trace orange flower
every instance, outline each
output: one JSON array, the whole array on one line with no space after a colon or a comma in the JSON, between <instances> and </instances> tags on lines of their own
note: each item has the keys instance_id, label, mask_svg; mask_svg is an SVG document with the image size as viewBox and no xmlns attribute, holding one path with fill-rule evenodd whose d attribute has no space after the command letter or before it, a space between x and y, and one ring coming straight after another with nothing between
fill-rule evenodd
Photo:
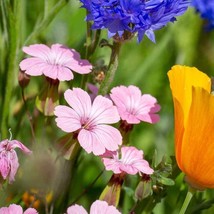
<instances>
[{"instance_id":1,"label":"orange flower","mask_svg":"<svg viewBox=\"0 0 214 214\"><path fill-rule=\"evenodd\" d=\"M214 188L214 115L214 97L211 93L211 80L208 76L197 69L192 67L175 65L168 73L168 75L172 92L174 105L175 123L175 147L176 159L179 167L186 175L186 181L193 187L197 189Z\"/></svg>"}]
</instances>

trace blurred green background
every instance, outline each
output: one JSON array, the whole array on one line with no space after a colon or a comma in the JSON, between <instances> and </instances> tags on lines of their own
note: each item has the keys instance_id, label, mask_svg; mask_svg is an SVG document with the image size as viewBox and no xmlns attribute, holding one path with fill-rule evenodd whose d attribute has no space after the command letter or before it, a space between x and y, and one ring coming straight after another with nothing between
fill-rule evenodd
<instances>
[{"instance_id":1,"label":"blurred green background","mask_svg":"<svg viewBox=\"0 0 214 214\"><path fill-rule=\"evenodd\" d=\"M130 143L138 148L143 150L147 159L151 160L156 150L158 163L164 155L169 156L174 155L173 130L173 107L167 74L171 67L176 64L180 64L194 66L212 77L214 70L214 31L208 32L204 30L205 23L195 12L194 8L189 8L187 12L174 23L170 23L164 28L155 32L156 36L156 45L145 37L142 42L138 44L135 38L130 41L123 44L119 59L119 66L112 86L123 85L137 85L142 91L142 93L148 93L156 97L161 106L160 117L160 122L154 125L143 123L135 126L130 138ZM71 0L60 9L37 34L27 45L37 43L43 43L49 45L55 43L61 43L80 52L83 59L85 55L85 41L86 23L84 20L86 12L84 9L80 8L81 4L76 0ZM45 1L41 0L19 0L22 6L19 42L20 49L25 44L26 40L33 30L36 23L42 23L43 17L60 1L54 0L49 0ZM73 185L70 186L70 193L68 197L68 203L71 203L96 177L103 168L102 162L97 158L82 152L77 164L78 167L73 179ZM21 90L18 85L17 78L19 67L14 77L13 97L11 99L11 113L9 121L9 125L13 131L14 137L28 145L32 140L29 124L26 115L20 116L21 94ZM181 206L188 188L183 182L183 175L179 175L174 186L166 188L166 195L155 208L153 213L157 214L172 213L176 214ZM55 141L64 134L61 130L57 129L53 117L44 123L41 115L39 119L36 132L36 138L40 145L46 144L49 150ZM98 180L95 184L78 202L88 209L92 201L96 200L107 183L111 176L111 172L105 172ZM3 88L6 71L7 45L5 45L5 36L3 19L1 20L0 49L1 89L4 90ZM205 202L214 199L214 193L210 190L198 193L191 203L190 207L211 206L213 201ZM92 65L101 59L107 65L111 51L106 47L102 48L98 47L94 55L91 60ZM33 77L25 92L29 97L35 95L39 90L42 84L42 78ZM131 207L133 202L132 195L128 190L123 189L122 196L124 203L119 205L123 208L123 213L126 214ZM214 209L212 207L204 211L196 211L189 209L188 213L213 213ZM29 111L33 112L34 106L34 101L29 100ZM60 87L62 93L68 85L63 82ZM136 177L129 183L134 188L136 185ZM71 84L78 85L80 77L76 75L76 81ZM101 38L107 38L105 29L101 34ZM21 50L19 50L19 61L23 56ZM204 204L199 204L200 200L204 200ZM20 195L15 200L19 201ZM60 102L63 103L63 97ZM0 12L2 17L3 11Z\"/></svg>"}]
</instances>

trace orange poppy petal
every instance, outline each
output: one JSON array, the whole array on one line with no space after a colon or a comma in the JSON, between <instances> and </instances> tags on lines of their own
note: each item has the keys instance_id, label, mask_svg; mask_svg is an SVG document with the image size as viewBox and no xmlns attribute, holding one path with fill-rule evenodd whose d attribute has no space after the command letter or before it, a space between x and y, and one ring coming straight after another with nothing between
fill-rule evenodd
<instances>
[{"instance_id":1,"label":"orange poppy petal","mask_svg":"<svg viewBox=\"0 0 214 214\"><path fill-rule=\"evenodd\" d=\"M203 88L209 92L210 92L211 86L211 81L209 77L205 74L204 73L199 71L197 68L185 66L177 65L176 65L172 67L172 68L168 73L168 75L172 92L173 97L177 99L183 109L184 119L184 125L185 123L189 113L189 109L192 101L192 86L199 87Z\"/></svg>"},{"instance_id":2,"label":"orange poppy petal","mask_svg":"<svg viewBox=\"0 0 214 214\"><path fill-rule=\"evenodd\" d=\"M179 167L180 169L181 167L181 155L180 157L182 144L181 142L183 141L184 123L184 119L183 112L182 108L180 104L176 98L173 99L174 105L174 111L175 129L175 146L176 160Z\"/></svg>"},{"instance_id":3,"label":"orange poppy petal","mask_svg":"<svg viewBox=\"0 0 214 214\"><path fill-rule=\"evenodd\" d=\"M189 116L187 120L186 128L184 134L180 157L181 165L181 170L186 174L190 181L202 187L214 188L214 166L213 162L214 158L214 96L209 93L205 90L197 87L193 87L192 92L192 103L190 109Z\"/></svg>"}]
</instances>

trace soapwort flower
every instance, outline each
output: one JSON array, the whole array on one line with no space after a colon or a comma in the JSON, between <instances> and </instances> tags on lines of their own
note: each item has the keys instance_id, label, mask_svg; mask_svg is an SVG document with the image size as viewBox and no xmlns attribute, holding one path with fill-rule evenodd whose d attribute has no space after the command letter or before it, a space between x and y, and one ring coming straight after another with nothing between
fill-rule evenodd
<instances>
[{"instance_id":1,"label":"soapwort flower","mask_svg":"<svg viewBox=\"0 0 214 214\"><path fill-rule=\"evenodd\" d=\"M24 153L29 154L32 152L20 142L16 140L10 140L6 139L0 142L0 175L5 181L8 177L9 181L9 183L12 183L15 179L15 175L18 169L19 165L18 158L15 150L13 149L17 148L21 149Z\"/></svg>"},{"instance_id":2,"label":"soapwort flower","mask_svg":"<svg viewBox=\"0 0 214 214\"><path fill-rule=\"evenodd\" d=\"M73 88L73 90L68 89L64 94L65 99L70 106L60 105L55 108L54 114L57 116L56 121L58 127L68 133L75 132L79 133L77 138L80 144L85 150L88 154L92 152L96 155L102 155L106 150L114 151L118 149L118 145L121 145L122 141L122 137L119 131L115 128L107 124L117 123L120 119L116 106L114 106L111 100L100 95L96 97L92 103L91 99L88 93L80 88Z\"/></svg>"}]
</instances>

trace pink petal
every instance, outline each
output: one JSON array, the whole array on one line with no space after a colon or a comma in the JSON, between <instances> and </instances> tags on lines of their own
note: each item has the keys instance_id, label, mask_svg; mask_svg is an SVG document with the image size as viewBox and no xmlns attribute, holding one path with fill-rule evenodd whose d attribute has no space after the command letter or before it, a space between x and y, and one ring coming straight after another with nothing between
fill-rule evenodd
<instances>
[{"instance_id":1,"label":"pink petal","mask_svg":"<svg viewBox=\"0 0 214 214\"><path fill-rule=\"evenodd\" d=\"M122 147L121 150L121 162L123 163L120 168L121 168L121 170L126 172L129 174L135 174L138 172L142 172L146 174L151 174L153 173L153 169L150 168L148 163L147 161L143 159L143 151L141 150L139 150L134 147Z\"/></svg>"},{"instance_id":2,"label":"pink petal","mask_svg":"<svg viewBox=\"0 0 214 214\"><path fill-rule=\"evenodd\" d=\"M8 144L8 139L4 139L6 140L2 140L0 143L0 152L5 150L5 148Z\"/></svg>"},{"instance_id":3,"label":"pink petal","mask_svg":"<svg viewBox=\"0 0 214 214\"><path fill-rule=\"evenodd\" d=\"M80 54L76 51L74 49L70 49L70 53L71 51L73 56L72 58L72 62L69 62L65 64L68 67L72 70L73 70L78 73L82 74L86 74L91 72L92 70L92 66L89 62L88 60L83 60L80 58Z\"/></svg>"},{"instance_id":4,"label":"pink petal","mask_svg":"<svg viewBox=\"0 0 214 214\"><path fill-rule=\"evenodd\" d=\"M94 134L95 133L100 142L104 145L107 150L112 151L116 151L118 149L118 145L121 145L122 143L122 138L121 134L118 129L115 128L111 126L107 125L98 125L92 130Z\"/></svg>"},{"instance_id":5,"label":"pink petal","mask_svg":"<svg viewBox=\"0 0 214 214\"><path fill-rule=\"evenodd\" d=\"M58 77L58 72L60 72L60 66L52 65L53 64L48 65L47 63L47 67L46 65L45 69L43 69L43 74L48 77L52 79L57 79Z\"/></svg>"},{"instance_id":6,"label":"pink petal","mask_svg":"<svg viewBox=\"0 0 214 214\"><path fill-rule=\"evenodd\" d=\"M26 147L26 146L19 141L15 140L11 140L10 142L9 140L9 148L12 149L18 148L22 150L24 153L29 154L33 152Z\"/></svg>"},{"instance_id":7,"label":"pink petal","mask_svg":"<svg viewBox=\"0 0 214 214\"><path fill-rule=\"evenodd\" d=\"M133 164L132 167L138 170L138 172L141 172L148 175L153 174L154 170L150 167L148 162L145 160L140 160L142 161L138 161L138 162ZM131 174L130 172L129 174Z\"/></svg>"},{"instance_id":8,"label":"pink petal","mask_svg":"<svg viewBox=\"0 0 214 214\"><path fill-rule=\"evenodd\" d=\"M0 214L10 214L8 208L7 207L4 207L0 208Z\"/></svg>"},{"instance_id":9,"label":"pink petal","mask_svg":"<svg viewBox=\"0 0 214 214\"><path fill-rule=\"evenodd\" d=\"M108 205L106 201L104 201L96 200L91 206L90 210L90 214L99 214L103 213L108 214L121 214L115 207L111 205L111 206Z\"/></svg>"},{"instance_id":10,"label":"pink petal","mask_svg":"<svg viewBox=\"0 0 214 214\"><path fill-rule=\"evenodd\" d=\"M65 46L59 44L55 44L51 46L52 54L53 52L54 57L58 63L68 68L77 72L78 73L83 74L90 73L92 68L91 64L86 60L82 60L80 57L79 53L74 50L75 49L70 49Z\"/></svg>"},{"instance_id":11,"label":"pink petal","mask_svg":"<svg viewBox=\"0 0 214 214\"><path fill-rule=\"evenodd\" d=\"M16 153L13 149L9 154L10 167L9 182L10 183L11 183L15 180L15 176L17 172L19 166L18 159L18 158Z\"/></svg>"},{"instance_id":12,"label":"pink petal","mask_svg":"<svg viewBox=\"0 0 214 214\"><path fill-rule=\"evenodd\" d=\"M133 124L139 124L141 121L141 117L138 116L140 115L133 115L133 114L128 112L125 110L119 109L119 113L121 117L122 120L126 120L128 122L126 123Z\"/></svg>"},{"instance_id":13,"label":"pink petal","mask_svg":"<svg viewBox=\"0 0 214 214\"><path fill-rule=\"evenodd\" d=\"M128 90L127 87L123 86L118 86L120 87L114 87L111 91L110 98L111 96L111 98L118 108L121 108L126 109L126 103Z\"/></svg>"},{"instance_id":14,"label":"pink petal","mask_svg":"<svg viewBox=\"0 0 214 214\"><path fill-rule=\"evenodd\" d=\"M59 72L58 70L58 79L61 81L68 81L73 79L74 77L74 76L70 69L69 69L65 67L61 67L60 70Z\"/></svg>"},{"instance_id":15,"label":"pink petal","mask_svg":"<svg viewBox=\"0 0 214 214\"><path fill-rule=\"evenodd\" d=\"M78 205L74 205L70 206L67 210L67 214L87 214L87 212L82 206Z\"/></svg>"},{"instance_id":16,"label":"pink petal","mask_svg":"<svg viewBox=\"0 0 214 214\"><path fill-rule=\"evenodd\" d=\"M43 44L33 44L35 45L31 45L28 47L23 47L22 51L23 49L23 53L24 52L31 56L36 57L43 59L47 59L47 55L48 56L50 52L50 48L47 46Z\"/></svg>"},{"instance_id":17,"label":"pink petal","mask_svg":"<svg viewBox=\"0 0 214 214\"><path fill-rule=\"evenodd\" d=\"M110 171L113 171L114 175L115 174L123 173L122 172L120 168L120 164L119 161L114 159L108 158L102 158L102 160L106 170L108 171L112 170Z\"/></svg>"},{"instance_id":18,"label":"pink petal","mask_svg":"<svg viewBox=\"0 0 214 214\"><path fill-rule=\"evenodd\" d=\"M76 61L72 60L74 61L67 63L65 63L65 66L69 68L77 73L82 74L87 74L91 72L92 72L92 65L86 60L80 60Z\"/></svg>"},{"instance_id":19,"label":"pink petal","mask_svg":"<svg viewBox=\"0 0 214 214\"><path fill-rule=\"evenodd\" d=\"M44 60L36 58L27 58L23 60L22 60L19 65L21 69L22 70L26 72L24 73L26 73L33 76L39 76L43 74L43 71L45 67L47 67L46 61L45 63Z\"/></svg>"},{"instance_id":20,"label":"pink petal","mask_svg":"<svg viewBox=\"0 0 214 214\"><path fill-rule=\"evenodd\" d=\"M80 144L88 153L93 152L95 156L96 155L100 155L104 153L105 151L105 149L112 151L114 151L118 149L118 145L121 145L122 143L122 137L120 133L116 128L106 125L99 125L95 127L94 126L93 130L87 130L83 129L79 132L78 139Z\"/></svg>"},{"instance_id":21,"label":"pink petal","mask_svg":"<svg viewBox=\"0 0 214 214\"><path fill-rule=\"evenodd\" d=\"M68 132L73 132L81 128L80 118L74 110L66 106L60 105L55 108L54 113L57 117L55 120L57 124L58 127L60 128L64 131L70 133Z\"/></svg>"},{"instance_id":22,"label":"pink petal","mask_svg":"<svg viewBox=\"0 0 214 214\"><path fill-rule=\"evenodd\" d=\"M6 179L9 174L10 170L10 165L9 160L6 155L8 154L3 155L5 156L1 155L0 158L0 172L4 180L5 179Z\"/></svg>"},{"instance_id":23,"label":"pink petal","mask_svg":"<svg viewBox=\"0 0 214 214\"><path fill-rule=\"evenodd\" d=\"M105 148L98 140L96 136L93 132L83 129L79 132L78 136L78 140L81 146L87 153L91 153L92 152L96 155L97 155L101 154L105 152Z\"/></svg>"},{"instance_id":24,"label":"pink petal","mask_svg":"<svg viewBox=\"0 0 214 214\"><path fill-rule=\"evenodd\" d=\"M9 210L8 214L23 214L23 210L21 206L14 204L10 205L8 208L8 212Z\"/></svg>"},{"instance_id":25,"label":"pink petal","mask_svg":"<svg viewBox=\"0 0 214 214\"><path fill-rule=\"evenodd\" d=\"M160 120L160 116L155 114L147 114L143 115L139 115L135 116L141 121L144 121L150 123L156 123Z\"/></svg>"},{"instance_id":26,"label":"pink petal","mask_svg":"<svg viewBox=\"0 0 214 214\"><path fill-rule=\"evenodd\" d=\"M67 102L74 110L79 116L80 117L84 119L88 118L91 110L91 101L90 97L87 92L86 92L80 88L73 88L73 90L68 89L64 94L65 99Z\"/></svg>"},{"instance_id":27,"label":"pink petal","mask_svg":"<svg viewBox=\"0 0 214 214\"><path fill-rule=\"evenodd\" d=\"M118 122L120 120L120 116L119 115L116 107L114 106L113 105L112 101L107 98L104 97L99 95L99 96L96 97L93 103L90 116L90 120L93 120L96 124L100 124L105 123L110 124Z\"/></svg>"},{"instance_id":28,"label":"pink petal","mask_svg":"<svg viewBox=\"0 0 214 214\"><path fill-rule=\"evenodd\" d=\"M29 208L22 214L38 214L37 210L33 208Z\"/></svg>"}]
</instances>

